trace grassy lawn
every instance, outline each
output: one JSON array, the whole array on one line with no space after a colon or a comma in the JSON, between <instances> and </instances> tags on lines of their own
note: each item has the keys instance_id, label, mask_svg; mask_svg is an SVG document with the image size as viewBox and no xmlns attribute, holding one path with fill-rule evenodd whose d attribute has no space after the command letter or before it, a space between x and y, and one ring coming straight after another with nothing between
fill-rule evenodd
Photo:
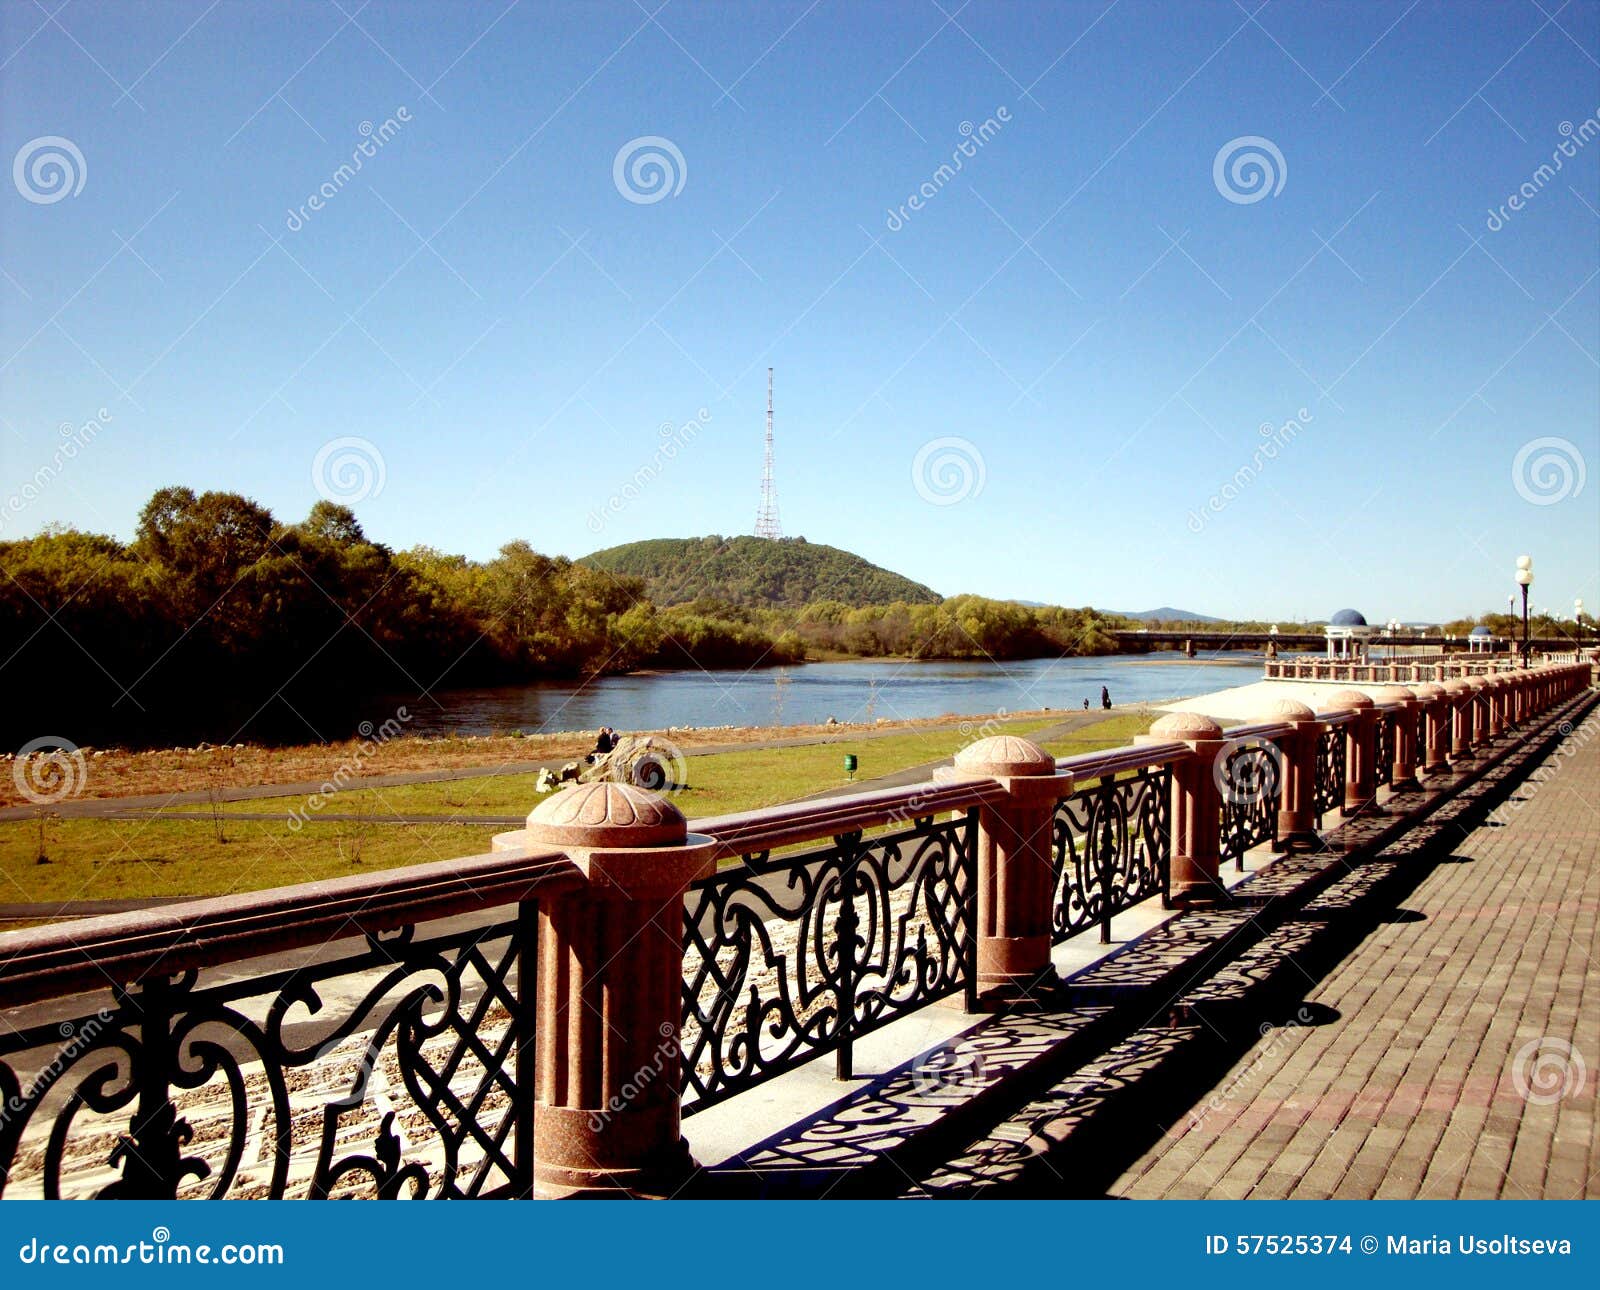
<instances>
[{"instance_id":1,"label":"grassy lawn","mask_svg":"<svg viewBox=\"0 0 1600 1290\"><path fill-rule=\"evenodd\" d=\"M531 775L504 775L340 793L325 810L365 817L354 821L325 820L313 813L299 831L288 828L289 811L306 805L302 797L224 804L215 822L209 812L181 815L175 810L144 821L45 819L42 864L40 824L36 821L0 823L0 903L127 899L207 895L257 889L486 852L495 828L454 822L462 815L524 815L535 801ZM843 754L854 750L861 760L857 779L870 778L947 757L973 738L975 730L947 727L851 743L764 749L690 757L687 784L674 798L690 818L712 816L790 800L844 784ZM1147 729L1153 717L1131 713L1115 715L1046 745L1058 757L1119 746ZM1042 718L1006 726L1007 733L1026 734L1057 722ZM382 819L399 813L437 816L424 824L391 824ZM230 819L239 812L282 812L282 822Z\"/></svg>"},{"instance_id":2,"label":"grassy lawn","mask_svg":"<svg viewBox=\"0 0 1600 1290\"><path fill-rule=\"evenodd\" d=\"M105 900L212 895L280 886L489 851L491 830L442 822L423 826L364 823L329 823L291 832L285 823L240 821L226 823L222 842L211 822L72 820L46 820L43 843L48 863L39 863L39 830L36 822L0 825L0 903Z\"/></svg>"}]
</instances>

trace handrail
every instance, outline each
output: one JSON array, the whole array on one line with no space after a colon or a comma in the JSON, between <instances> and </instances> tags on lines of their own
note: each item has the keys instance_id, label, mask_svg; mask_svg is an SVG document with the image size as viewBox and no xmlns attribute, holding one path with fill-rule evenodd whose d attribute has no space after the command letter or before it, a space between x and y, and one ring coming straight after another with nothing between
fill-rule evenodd
<instances>
[{"instance_id":1,"label":"handrail","mask_svg":"<svg viewBox=\"0 0 1600 1290\"><path fill-rule=\"evenodd\" d=\"M111 914L10 933L0 940L0 996L8 1007L136 981L153 972L163 976L252 959L265 955L552 895L585 885L580 871L559 851L541 849L522 853L497 853L264 890L188 901L127 913Z\"/></svg>"},{"instance_id":2,"label":"handrail","mask_svg":"<svg viewBox=\"0 0 1600 1290\"><path fill-rule=\"evenodd\" d=\"M911 785L791 803L693 820L688 825L694 833L712 836L718 843L718 857L739 856L836 836L870 827L1002 802L1007 796L1005 788L993 779L952 779L945 781L930 780Z\"/></svg>"},{"instance_id":3,"label":"handrail","mask_svg":"<svg viewBox=\"0 0 1600 1290\"><path fill-rule=\"evenodd\" d=\"M1159 767L1178 761L1189 754L1188 746L1180 741L1169 741L1084 753L1057 759L1055 764L1058 773L1065 774L1076 780L1094 779L1128 770Z\"/></svg>"}]
</instances>

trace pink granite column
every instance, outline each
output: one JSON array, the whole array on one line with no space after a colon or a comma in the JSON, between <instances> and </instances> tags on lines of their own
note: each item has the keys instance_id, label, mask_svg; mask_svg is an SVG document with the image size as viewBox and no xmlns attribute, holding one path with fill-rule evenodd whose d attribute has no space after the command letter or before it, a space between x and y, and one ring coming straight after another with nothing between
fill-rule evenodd
<instances>
[{"instance_id":1,"label":"pink granite column","mask_svg":"<svg viewBox=\"0 0 1600 1290\"><path fill-rule=\"evenodd\" d=\"M1072 780L1056 773L1054 757L1027 739L1004 735L981 739L961 750L953 760L958 775L994 779L1007 789L1008 798L1002 805L980 807L978 826L978 898L977 991L985 1006L1006 1006L1029 1000L1058 979L1051 961L1053 880L1052 857L1054 804L1072 792Z\"/></svg>"},{"instance_id":2,"label":"pink granite column","mask_svg":"<svg viewBox=\"0 0 1600 1290\"><path fill-rule=\"evenodd\" d=\"M667 799L629 785L604 782L566 787L534 809L524 830L495 837L496 850L561 847L589 881L585 889L540 903L536 1009L534 1190L539 1198L671 1196L695 1168L680 1131L682 983L685 891L696 878L714 871L714 840L687 833L684 815Z\"/></svg>"},{"instance_id":3,"label":"pink granite column","mask_svg":"<svg viewBox=\"0 0 1600 1290\"><path fill-rule=\"evenodd\" d=\"M1429 682L1416 687L1415 693L1423 709L1424 746L1420 753L1424 772L1431 777L1449 772L1450 702L1443 686Z\"/></svg>"},{"instance_id":4,"label":"pink granite column","mask_svg":"<svg viewBox=\"0 0 1600 1290\"><path fill-rule=\"evenodd\" d=\"M1171 902L1190 905L1227 900L1227 890L1220 880L1221 799L1213 764L1225 741L1219 724L1202 714L1182 712L1161 717L1152 727L1148 739L1155 742L1181 741L1187 744L1192 754L1175 763L1172 769L1171 838Z\"/></svg>"},{"instance_id":5,"label":"pink granite column","mask_svg":"<svg viewBox=\"0 0 1600 1290\"><path fill-rule=\"evenodd\" d=\"M1469 683L1461 678L1446 682L1444 688L1450 705L1451 741L1450 759L1453 764L1458 765L1476 760L1472 750L1473 696Z\"/></svg>"},{"instance_id":6,"label":"pink granite column","mask_svg":"<svg viewBox=\"0 0 1600 1290\"><path fill-rule=\"evenodd\" d=\"M1474 677L1467 680L1467 684L1471 692L1471 736L1473 749L1479 749L1489 741L1488 694L1488 681L1482 677Z\"/></svg>"},{"instance_id":7,"label":"pink granite column","mask_svg":"<svg viewBox=\"0 0 1600 1290\"><path fill-rule=\"evenodd\" d=\"M1392 757L1390 787L1393 792L1407 792L1419 788L1417 777L1418 754L1416 731L1417 714L1421 706L1414 691L1405 687L1390 687L1379 693L1378 700L1384 703L1396 703L1400 705L1399 711L1391 714L1393 734L1391 751Z\"/></svg>"}]
</instances>

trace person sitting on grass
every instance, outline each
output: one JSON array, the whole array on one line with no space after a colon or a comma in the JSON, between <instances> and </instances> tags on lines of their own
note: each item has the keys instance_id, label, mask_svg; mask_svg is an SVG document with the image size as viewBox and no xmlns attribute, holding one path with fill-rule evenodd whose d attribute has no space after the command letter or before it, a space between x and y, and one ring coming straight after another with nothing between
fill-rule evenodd
<instances>
[{"instance_id":1,"label":"person sitting on grass","mask_svg":"<svg viewBox=\"0 0 1600 1290\"><path fill-rule=\"evenodd\" d=\"M595 748L585 757L585 761L590 764L594 763L600 758L612 752L618 740L615 731L608 726L602 726L598 732Z\"/></svg>"}]
</instances>

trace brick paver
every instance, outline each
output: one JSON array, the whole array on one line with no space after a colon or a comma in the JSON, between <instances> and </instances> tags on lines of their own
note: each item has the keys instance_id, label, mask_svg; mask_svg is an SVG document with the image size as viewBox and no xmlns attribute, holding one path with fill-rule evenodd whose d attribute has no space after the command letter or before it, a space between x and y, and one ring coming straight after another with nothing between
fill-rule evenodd
<instances>
[{"instance_id":1,"label":"brick paver","mask_svg":"<svg viewBox=\"0 0 1600 1290\"><path fill-rule=\"evenodd\" d=\"M1110 1193L1130 1197L1570 1198L1600 1196L1600 1097L1600 714L1592 714L1489 822L1475 829L1410 893L1404 910L1367 937L1306 994L1332 1021L1274 1029L1253 1045L1198 1103L1205 1114L1185 1117L1121 1175Z\"/></svg>"}]
</instances>

